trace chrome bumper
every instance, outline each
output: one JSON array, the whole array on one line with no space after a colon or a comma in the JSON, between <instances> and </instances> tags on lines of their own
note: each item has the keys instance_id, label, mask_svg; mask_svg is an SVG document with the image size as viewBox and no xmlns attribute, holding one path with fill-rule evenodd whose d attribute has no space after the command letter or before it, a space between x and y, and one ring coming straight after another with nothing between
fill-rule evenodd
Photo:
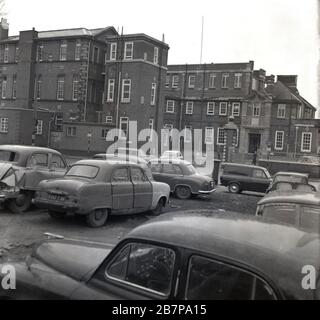
<instances>
[{"instance_id":1,"label":"chrome bumper","mask_svg":"<svg viewBox=\"0 0 320 320\"><path fill-rule=\"evenodd\" d=\"M212 193L216 191L215 187L214 189L207 191L199 190L198 192L201 194L208 194Z\"/></svg>"}]
</instances>

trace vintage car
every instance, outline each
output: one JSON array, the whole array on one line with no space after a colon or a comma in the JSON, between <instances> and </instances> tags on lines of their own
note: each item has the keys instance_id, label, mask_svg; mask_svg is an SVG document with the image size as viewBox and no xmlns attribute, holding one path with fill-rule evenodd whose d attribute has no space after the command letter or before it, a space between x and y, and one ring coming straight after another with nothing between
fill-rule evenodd
<instances>
[{"instance_id":1,"label":"vintage car","mask_svg":"<svg viewBox=\"0 0 320 320\"><path fill-rule=\"evenodd\" d=\"M220 177L220 181L221 185L228 187L229 192L234 193L240 193L243 191L250 191L262 193L265 193L269 186L272 180L270 174L266 168L258 166L241 164L233 163L225 163L222 165L223 171Z\"/></svg>"},{"instance_id":2,"label":"vintage car","mask_svg":"<svg viewBox=\"0 0 320 320\"><path fill-rule=\"evenodd\" d=\"M257 217L217 211L199 213L191 212L168 213L152 220L136 228L127 235L115 246L101 243L69 239L56 239L46 240L35 247L33 253L24 261L9 263L16 269L16 290L0 290L0 299L60 299L165 300L264 300L301 299L320 300L320 282L318 281L315 289L303 288L302 281L306 275L302 270L307 265L312 266L318 273L320 266L320 240L319 235L307 233L290 226L259 221Z\"/></svg>"},{"instance_id":3,"label":"vintage car","mask_svg":"<svg viewBox=\"0 0 320 320\"><path fill-rule=\"evenodd\" d=\"M53 178L58 178L64 176L68 167L66 161L60 152L51 149L31 146L5 145L0 145L0 202L9 208L13 212L17 213L25 211L30 207L35 191L37 192L39 183L43 180Z\"/></svg>"},{"instance_id":4,"label":"vintage car","mask_svg":"<svg viewBox=\"0 0 320 320\"><path fill-rule=\"evenodd\" d=\"M173 192L177 198L182 199L187 199L194 195L206 195L210 194L215 191L215 184L211 177L206 176L198 174L196 170L191 163L184 160L174 159L171 160L167 159L154 159L150 160L151 170L154 180L167 183L170 187L172 193Z\"/></svg>"},{"instance_id":5,"label":"vintage car","mask_svg":"<svg viewBox=\"0 0 320 320\"><path fill-rule=\"evenodd\" d=\"M320 233L320 197L318 193L310 191L294 190L284 191L278 190L269 193L258 202L256 212L256 216L262 216L264 220L279 223L279 222L289 224L308 232Z\"/></svg>"},{"instance_id":6,"label":"vintage car","mask_svg":"<svg viewBox=\"0 0 320 320\"><path fill-rule=\"evenodd\" d=\"M183 159L183 156L181 152L180 151L172 150L166 150L168 151L164 151L164 152L160 158L161 159Z\"/></svg>"},{"instance_id":7,"label":"vintage car","mask_svg":"<svg viewBox=\"0 0 320 320\"><path fill-rule=\"evenodd\" d=\"M309 184L308 178L308 174L293 172L277 172L273 177L272 182L271 182L269 187L266 192L267 193L276 190L280 188L285 188L293 190L299 188L297 189L301 189L304 187L300 185L309 185L309 190L313 189L313 191L317 191L314 187L310 185Z\"/></svg>"},{"instance_id":8,"label":"vintage car","mask_svg":"<svg viewBox=\"0 0 320 320\"><path fill-rule=\"evenodd\" d=\"M150 180L147 175L146 171L137 164L119 160L112 161L96 160L81 160L72 165L69 170L63 178L57 179L45 180L40 183L34 202L38 207L48 209L51 217L56 218L60 218L69 213L86 216L87 224L91 227L102 227L106 222L109 214L131 214L150 210L159 215L167 204L169 199L170 189L167 184Z\"/></svg>"},{"instance_id":9,"label":"vintage car","mask_svg":"<svg viewBox=\"0 0 320 320\"><path fill-rule=\"evenodd\" d=\"M150 168L150 166L149 161L145 160L144 158L138 157L135 155L117 153L113 154L104 153L100 153L93 156L93 159L102 160L121 160L139 164L142 168L146 170L148 176L152 181L153 177Z\"/></svg>"}]
</instances>

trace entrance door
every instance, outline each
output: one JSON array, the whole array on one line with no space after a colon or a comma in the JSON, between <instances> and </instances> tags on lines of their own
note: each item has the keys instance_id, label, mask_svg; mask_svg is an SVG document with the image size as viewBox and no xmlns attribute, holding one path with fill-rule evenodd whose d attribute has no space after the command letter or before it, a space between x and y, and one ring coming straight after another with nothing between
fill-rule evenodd
<instances>
[{"instance_id":1,"label":"entrance door","mask_svg":"<svg viewBox=\"0 0 320 320\"><path fill-rule=\"evenodd\" d=\"M261 134L251 133L249 133L249 144L248 153L254 153L260 148Z\"/></svg>"}]
</instances>

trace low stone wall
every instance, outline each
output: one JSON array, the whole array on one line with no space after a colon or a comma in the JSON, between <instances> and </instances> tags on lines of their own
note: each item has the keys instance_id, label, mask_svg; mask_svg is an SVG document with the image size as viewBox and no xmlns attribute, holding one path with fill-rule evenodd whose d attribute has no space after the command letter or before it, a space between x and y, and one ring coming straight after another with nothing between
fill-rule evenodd
<instances>
[{"instance_id":1,"label":"low stone wall","mask_svg":"<svg viewBox=\"0 0 320 320\"><path fill-rule=\"evenodd\" d=\"M283 171L289 171L309 174L310 179L311 178L318 179L320 178L320 165L314 164L308 164L289 161L271 160L263 159L259 159L258 161L258 165L267 168L270 173L271 174L275 174L276 172Z\"/></svg>"}]
</instances>

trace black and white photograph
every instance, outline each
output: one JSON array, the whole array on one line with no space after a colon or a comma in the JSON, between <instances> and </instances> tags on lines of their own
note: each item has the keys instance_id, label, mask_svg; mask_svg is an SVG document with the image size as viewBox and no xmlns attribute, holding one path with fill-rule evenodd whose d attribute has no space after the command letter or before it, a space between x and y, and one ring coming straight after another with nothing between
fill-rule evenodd
<instances>
[{"instance_id":1,"label":"black and white photograph","mask_svg":"<svg viewBox=\"0 0 320 320\"><path fill-rule=\"evenodd\" d=\"M0 300L118 300L105 314L143 318L156 315L203 316L209 314L209 300L320 300L320 44L320 0L228 0L170 1L28 0L0 0ZM158 304L153 309L142 302L147 300ZM137 301L135 306L125 304L129 300Z\"/></svg>"}]
</instances>

